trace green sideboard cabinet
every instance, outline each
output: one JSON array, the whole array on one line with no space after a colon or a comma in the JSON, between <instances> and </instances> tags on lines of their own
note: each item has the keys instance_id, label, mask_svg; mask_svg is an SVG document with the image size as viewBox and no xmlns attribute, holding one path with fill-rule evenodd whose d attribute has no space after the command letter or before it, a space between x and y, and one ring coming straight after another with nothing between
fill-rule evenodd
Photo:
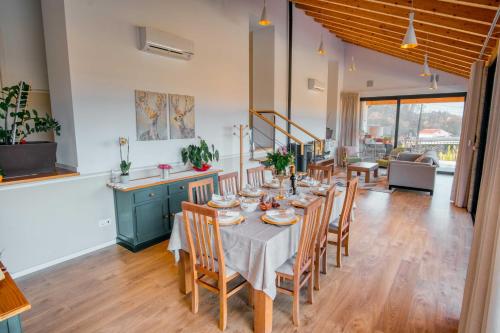
<instances>
[{"instance_id":1,"label":"green sideboard cabinet","mask_svg":"<svg viewBox=\"0 0 500 333\"><path fill-rule=\"evenodd\" d=\"M181 203L188 200L188 183L207 178L214 178L214 191L218 192L218 170L201 173L188 172L174 175L170 179L157 181L150 184L135 185L132 180L129 186L114 187L114 195L117 230L117 243L134 252L138 251L168 238L171 232L176 213L182 210Z\"/></svg>"}]
</instances>

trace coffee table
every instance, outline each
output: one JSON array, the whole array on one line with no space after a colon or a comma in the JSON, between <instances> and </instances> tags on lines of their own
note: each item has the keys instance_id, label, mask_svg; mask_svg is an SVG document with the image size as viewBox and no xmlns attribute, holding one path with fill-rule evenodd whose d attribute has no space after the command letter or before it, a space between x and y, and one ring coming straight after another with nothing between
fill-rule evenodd
<instances>
[{"instance_id":1,"label":"coffee table","mask_svg":"<svg viewBox=\"0 0 500 333\"><path fill-rule=\"evenodd\" d=\"M379 167L378 163L366 162L360 162L356 163L350 164L347 167L347 180L351 180L351 175L353 171L357 172L357 175L360 176L362 171L363 172L365 173L365 183L369 183L370 181L370 172L373 171L374 175L374 177L378 177L378 167Z\"/></svg>"}]
</instances>

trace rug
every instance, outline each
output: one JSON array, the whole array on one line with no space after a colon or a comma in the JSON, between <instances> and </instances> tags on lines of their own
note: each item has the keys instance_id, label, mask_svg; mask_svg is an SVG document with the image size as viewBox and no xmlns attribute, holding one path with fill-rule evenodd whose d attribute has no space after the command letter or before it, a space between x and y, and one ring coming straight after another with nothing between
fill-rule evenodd
<instances>
[{"instance_id":1,"label":"rug","mask_svg":"<svg viewBox=\"0 0 500 333\"><path fill-rule=\"evenodd\" d=\"M366 190L385 193L393 193L395 190L395 188L389 190L388 187L387 170L379 168L378 171L378 177L374 178L372 174L370 177L370 183L365 183L365 175L363 172L359 178L359 182L358 189L362 190ZM345 187L347 183L347 179L346 172L342 170L335 174L336 182L337 186Z\"/></svg>"}]
</instances>

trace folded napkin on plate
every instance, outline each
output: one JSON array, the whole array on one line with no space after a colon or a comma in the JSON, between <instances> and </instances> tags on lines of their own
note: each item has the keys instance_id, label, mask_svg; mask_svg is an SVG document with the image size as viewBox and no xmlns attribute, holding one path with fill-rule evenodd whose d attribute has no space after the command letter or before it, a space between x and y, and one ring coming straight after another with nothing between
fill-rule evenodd
<instances>
[{"instance_id":1,"label":"folded napkin on plate","mask_svg":"<svg viewBox=\"0 0 500 333\"><path fill-rule=\"evenodd\" d=\"M240 212L236 211L226 211L222 212L219 212L219 223L223 224L228 223L234 222L236 220L241 216Z\"/></svg>"},{"instance_id":2,"label":"folded napkin on plate","mask_svg":"<svg viewBox=\"0 0 500 333\"><path fill-rule=\"evenodd\" d=\"M235 195L229 195L223 196L215 194L213 194L212 197L212 201L217 203L218 202L230 202L236 199Z\"/></svg>"},{"instance_id":3,"label":"folded napkin on plate","mask_svg":"<svg viewBox=\"0 0 500 333\"><path fill-rule=\"evenodd\" d=\"M274 209L266 211L266 216L273 218L278 217L290 217L295 215L295 211L293 208L290 208L286 209L282 209L278 210Z\"/></svg>"}]
</instances>

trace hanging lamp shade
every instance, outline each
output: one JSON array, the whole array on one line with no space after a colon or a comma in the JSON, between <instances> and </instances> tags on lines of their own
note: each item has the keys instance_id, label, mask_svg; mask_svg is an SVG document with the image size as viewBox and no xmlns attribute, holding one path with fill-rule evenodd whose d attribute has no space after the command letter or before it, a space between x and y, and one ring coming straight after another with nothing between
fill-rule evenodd
<instances>
[{"instance_id":1,"label":"hanging lamp shade","mask_svg":"<svg viewBox=\"0 0 500 333\"><path fill-rule=\"evenodd\" d=\"M431 85L430 85L429 89L433 90L437 90L438 88L437 81L438 83L439 75L436 74L432 74L430 78Z\"/></svg>"},{"instance_id":2,"label":"hanging lamp shade","mask_svg":"<svg viewBox=\"0 0 500 333\"><path fill-rule=\"evenodd\" d=\"M326 52L324 48L323 41L322 37L317 51L319 53L317 54L324 55L326 54Z\"/></svg>"},{"instance_id":3,"label":"hanging lamp shade","mask_svg":"<svg viewBox=\"0 0 500 333\"><path fill-rule=\"evenodd\" d=\"M409 15L409 24L405 35L401 45L401 48L407 49L410 48L414 48L418 46L417 38L415 32L413 23L414 19L414 12L410 12Z\"/></svg>"},{"instance_id":4,"label":"hanging lamp shade","mask_svg":"<svg viewBox=\"0 0 500 333\"><path fill-rule=\"evenodd\" d=\"M432 75L432 74L429 67L428 62L428 54L425 54L424 57L424 62L423 66L422 71L419 75L423 77L427 77Z\"/></svg>"},{"instance_id":5,"label":"hanging lamp shade","mask_svg":"<svg viewBox=\"0 0 500 333\"><path fill-rule=\"evenodd\" d=\"M353 55L351 58L351 62L348 68L349 73L350 72L353 72L357 70L355 62Z\"/></svg>"},{"instance_id":6,"label":"hanging lamp shade","mask_svg":"<svg viewBox=\"0 0 500 333\"><path fill-rule=\"evenodd\" d=\"M259 25L263 26L267 26L271 24L271 21L267 18L267 14L266 3L264 0L264 4L261 15L259 22Z\"/></svg>"}]
</instances>

